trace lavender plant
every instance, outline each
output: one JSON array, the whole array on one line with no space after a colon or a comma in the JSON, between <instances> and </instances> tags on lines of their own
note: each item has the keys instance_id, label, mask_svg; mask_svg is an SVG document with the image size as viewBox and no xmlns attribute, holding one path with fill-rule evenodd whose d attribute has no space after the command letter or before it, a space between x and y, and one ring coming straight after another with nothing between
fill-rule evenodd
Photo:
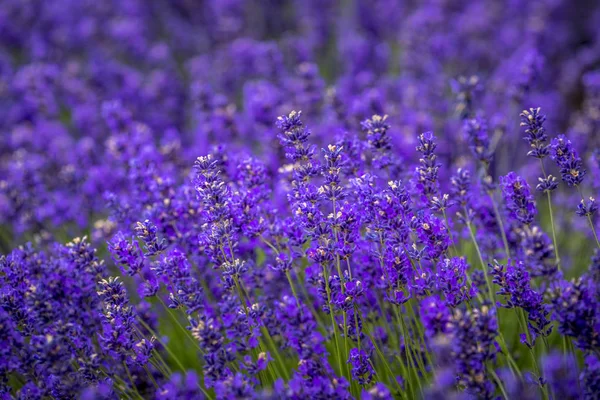
<instances>
[{"instance_id":1,"label":"lavender plant","mask_svg":"<svg viewBox=\"0 0 600 400\"><path fill-rule=\"evenodd\" d=\"M57 0L50 2L0 1L0 301L0 399L553 399L600 399L600 251L597 195L600 188L600 72L598 66L600 7L592 2L576 7L567 1L513 2L508 8L492 0L477 2L312 1L125 1Z\"/></svg>"}]
</instances>

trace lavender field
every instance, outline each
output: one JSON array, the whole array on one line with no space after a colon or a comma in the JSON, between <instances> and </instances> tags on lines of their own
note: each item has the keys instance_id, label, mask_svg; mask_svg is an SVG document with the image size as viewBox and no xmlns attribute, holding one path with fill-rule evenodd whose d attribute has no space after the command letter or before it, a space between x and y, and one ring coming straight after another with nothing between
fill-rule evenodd
<instances>
[{"instance_id":1,"label":"lavender field","mask_svg":"<svg viewBox=\"0 0 600 400\"><path fill-rule=\"evenodd\" d=\"M228 399L302 400L307 399L523 399L600 399L600 223L596 198L600 193L600 1L538 0L411 0L0 0L0 400L17 399Z\"/></svg>"}]
</instances>

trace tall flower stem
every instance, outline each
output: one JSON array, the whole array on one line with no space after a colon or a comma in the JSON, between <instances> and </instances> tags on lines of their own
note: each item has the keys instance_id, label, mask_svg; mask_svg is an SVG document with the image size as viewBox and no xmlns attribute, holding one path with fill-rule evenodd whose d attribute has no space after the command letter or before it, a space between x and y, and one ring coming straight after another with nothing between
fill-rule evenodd
<instances>
[{"instance_id":1,"label":"tall flower stem","mask_svg":"<svg viewBox=\"0 0 600 400\"><path fill-rule=\"evenodd\" d=\"M531 335L527 323L527 319L524 310L521 308L519 308L515 311L517 312L519 324L520 324L525 332L528 342L533 345ZM537 360L534 349L528 346L530 351L533 363L535 373L540 377L541 371L538 365ZM548 399L549 397L547 392L547 388L541 382L539 385L543 400L544 399Z\"/></svg>"},{"instance_id":2,"label":"tall flower stem","mask_svg":"<svg viewBox=\"0 0 600 400\"><path fill-rule=\"evenodd\" d=\"M287 279L290 286L290 288L295 299L300 312L302 312L301 304L300 303L299 296L298 296L290 273L288 269L285 273ZM266 239L261 235L260 238L262 242L272 249L276 256L279 256L280 252L271 242Z\"/></svg>"},{"instance_id":3,"label":"tall flower stem","mask_svg":"<svg viewBox=\"0 0 600 400\"><path fill-rule=\"evenodd\" d=\"M285 272L285 274L289 284L292 291L292 293L296 301L298 309L302 312L301 304L299 300L299 297L297 293L289 270Z\"/></svg>"},{"instance_id":4,"label":"tall flower stem","mask_svg":"<svg viewBox=\"0 0 600 400\"><path fill-rule=\"evenodd\" d=\"M548 206L552 232L556 263L557 263L557 267L559 271L561 270L559 253L555 227L553 213L551 196L551 192L548 190L546 191L548 202ZM549 179L545 169L542 158L540 158L541 169L545 179Z\"/></svg>"},{"instance_id":5,"label":"tall flower stem","mask_svg":"<svg viewBox=\"0 0 600 400\"><path fill-rule=\"evenodd\" d=\"M156 298L165 310L169 316L174 322L184 333L184 335L188 337L194 345L200 352L201 354L205 354L203 350L198 343L193 337L189 331L189 330L184 327L181 323L179 319L173 314L171 308L168 307L160 296L161 295L155 295ZM141 273L137 275L144 279L144 282L148 283Z\"/></svg>"},{"instance_id":6,"label":"tall flower stem","mask_svg":"<svg viewBox=\"0 0 600 400\"><path fill-rule=\"evenodd\" d=\"M339 370L341 375L344 371L343 364L339 344L337 327L336 325L335 318L333 314L333 310L331 308L331 290L329 284L329 275L327 272L327 268L323 265L323 275L325 282L326 293L327 297L328 307L330 307L329 312L331 323L333 329L333 333L338 364Z\"/></svg>"},{"instance_id":7,"label":"tall flower stem","mask_svg":"<svg viewBox=\"0 0 600 400\"><path fill-rule=\"evenodd\" d=\"M445 208L444 210L443 208L442 211L445 223L446 229L452 244L452 249L454 253L455 254L459 254L456 247L456 242L455 244L454 240L450 227L449 219L448 219Z\"/></svg>"},{"instance_id":8,"label":"tall flower stem","mask_svg":"<svg viewBox=\"0 0 600 400\"><path fill-rule=\"evenodd\" d=\"M160 340L156 332L144 321L138 317L137 319L139 323L155 337L156 337L158 341L181 370L181 371L185 371L186 369L178 358L167 345ZM164 365L164 366L168 368L167 364L162 360L162 356L160 359ZM171 371L166 370L169 372ZM141 336L141 332L140 333Z\"/></svg>"},{"instance_id":9,"label":"tall flower stem","mask_svg":"<svg viewBox=\"0 0 600 400\"><path fill-rule=\"evenodd\" d=\"M465 222L469 231L470 237L476 249L477 254L482 267L483 272L487 287L490 301L494 304L494 296L490 280L488 274L486 264L484 260L473 230L470 220L468 218L468 210L464 206L465 218Z\"/></svg>"},{"instance_id":10,"label":"tall flower stem","mask_svg":"<svg viewBox=\"0 0 600 400\"><path fill-rule=\"evenodd\" d=\"M380 349L373 337L367 332L365 331L366 336L370 339L377 353L381 359L383 363L383 364L390 375L390 377L394 382L398 389L399 389L402 393L403 389L394 377L394 374L387 361L384 354Z\"/></svg>"},{"instance_id":11,"label":"tall flower stem","mask_svg":"<svg viewBox=\"0 0 600 400\"><path fill-rule=\"evenodd\" d=\"M428 363L431 367L433 364L430 353L428 350L424 335L423 328L420 322L417 318L416 314L412 305L411 301L407 302L408 306L408 310L409 316L413 322L414 327L417 331L420 344L425 351L425 355Z\"/></svg>"},{"instance_id":12,"label":"tall flower stem","mask_svg":"<svg viewBox=\"0 0 600 400\"><path fill-rule=\"evenodd\" d=\"M486 265L483 259L483 257L473 231L472 226L469 220L465 220L472 240L476 249L477 254L482 267L491 303L495 305L495 297L493 293L492 287L487 271ZM510 368L520 376L522 376L518 366L512 357L506 345L506 342L501 331L498 332L501 342L501 346L503 343L503 350L508 360ZM468 215L466 208L464 208L465 216ZM499 324L499 317L498 322Z\"/></svg>"},{"instance_id":13,"label":"tall flower stem","mask_svg":"<svg viewBox=\"0 0 600 400\"><path fill-rule=\"evenodd\" d=\"M509 398L507 394L501 379L499 378L497 374L493 369L494 368L489 368L488 371L491 376L492 376L501 392L505 400L509 400Z\"/></svg>"},{"instance_id":14,"label":"tall flower stem","mask_svg":"<svg viewBox=\"0 0 600 400\"><path fill-rule=\"evenodd\" d=\"M497 205L492 192L488 190L488 195L492 204L493 209L495 217L499 226L500 232L504 247L505 252L507 259L510 258L510 251L503 222Z\"/></svg>"},{"instance_id":15,"label":"tall flower stem","mask_svg":"<svg viewBox=\"0 0 600 400\"><path fill-rule=\"evenodd\" d=\"M342 294L345 294L345 280L341 268L340 256L337 250L338 242L337 217L336 200L332 198L332 202L333 218L334 222L332 228L334 236L335 244L335 251L336 267L340 281ZM343 320L344 338L345 358L349 356L348 331L347 314L345 310L343 310ZM346 370L346 375L349 379L351 378L348 363L345 364Z\"/></svg>"},{"instance_id":16,"label":"tall flower stem","mask_svg":"<svg viewBox=\"0 0 600 400\"><path fill-rule=\"evenodd\" d=\"M128 378L132 386L134 394L141 399L143 399L143 398L139 392L133 380L133 378L127 365L126 362L123 362L123 365L126 372Z\"/></svg>"},{"instance_id":17,"label":"tall flower stem","mask_svg":"<svg viewBox=\"0 0 600 400\"><path fill-rule=\"evenodd\" d=\"M396 312L397 317L399 320L401 326L404 339L405 350L407 358L409 369L413 371L418 385L421 396L423 396L423 390L421 382L417 370L419 367L415 360L412 347L410 344L410 338L403 319L402 315ZM423 376L425 376L423 370L422 372Z\"/></svg>"}]
</instances>

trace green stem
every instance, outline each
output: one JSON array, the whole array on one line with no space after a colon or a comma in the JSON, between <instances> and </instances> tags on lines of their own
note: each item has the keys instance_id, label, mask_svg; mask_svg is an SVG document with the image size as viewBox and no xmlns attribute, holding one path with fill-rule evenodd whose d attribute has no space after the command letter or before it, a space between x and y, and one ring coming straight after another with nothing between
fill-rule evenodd
<instances>
[{"instance_id":1,"label":"green stem","mask_svg":"<svg viewBox=\"0 0 600 400\"><path fill-rule=\"evenodd\" d=\"M523 309L521 308L517 308L518 319L524 330L528 341L531 346L533 346L530 331L529 333L529 328L527 324L527 318ZM533 363L534 370L537 376L541 378L541 371L538 365L536 356L533 348L528 346L529 348ZM547 389L543 384L539 384L540 389L542 393L542 397L545 399L549 399Z\"/></svg>"},{"instance_id":2,"label":"green stem","mask_svg":"<svg viewBox=\"0 0 600 400\"><path fill-rule=\"evenodd\" d=\"M467 220L466 222L470 235L471 239L474 243L479 260L482 266L486 283L492 304L495 304L495 298L489 278L486 266L484 261L477 241L474 234L470 221ZM501 331L499 331L499 336L504 344L505 349L505 355L513 369L515 369L521 377L521 374L516 363L512 357L506 346L505 340ZM464 206L465 218L468 214L466 208ZM497 317L499 325L500 323L499 318Z\"/></svg>"},{"instance_id":3,"label":"green stem","mask_svg":"<svg viewBox=\"0 0 600 400\"><path fill-rule=\"evenodd\" d=\"M182 371L186 371L186 369L176 355L170 350L168 346L161 341L159 340L157 335L151 327L140 318L138 316L138 322L154 336L157 338L157 340L167 352L169 355Z\"/></svg>"},{"instance_id":4,"label":"green stem","mask_svg":"<svg viewBox=\"0 0 600 400\"><path fill-rule=\"evenodd\" d=\"M361 346L361 331L359 330L358 315L357 317L358 310L356 304L354 306L354 316L355 328L357 337L358 347L360 350Z\"/></svg>"},{"instance_id":5,"label":"green stem","mask_svg":"<svg viewBox=\"0 0 600 400\"><path fill-rule=\"evenodd\" d=\"M517 366L516 362L511 355L508 349L508 347L502 334L500 334L499 337L499 344L501 348L503 353L507 360L510 368L513 374L513 376L518 375L522 381L523 377L518 365Z\"/></svg>"},{"instance_id":6,"label":"green stem","mask_svg":"<svg viewBox=\"0 0 600 400\"><path fill-rule=\"evenodd\" d=\"M505 231L501 216L499 211L495 200L491 191L490 192L489 190L488 195L491 201L496 219L498 223L507 259L510 258L510 252L508 242Z\"/></svg>"},{"instance_id":7,"label":"green stem","mask_svg":"<svg viewBox=\"0 0 600 400\"><path fill-rule=\"evenodd\" d=\"M452 244L452 248L454 252L455 255L459 254L454 241L452 233L450 227L449 220L445 211L445 209L442 210L447 232L449 236L450 240Z\"/></svg>"},{"instance_id":8,"label":"green stem","mask_svg":"<svg viewBox=\"0 0 600 400\"><path fill-rule=\"evenodd\" d=\"M284 361L283 361L275 343L267 328L263 326L261 330L263 334L267 339L268 343L271 348L271 350L274 354L275 358L280 365L281 366L281 370L278 369L278 373L287 380L291 379L290 378L289 374Z\"/></svg>"},{"instance_id":9,"label":"green stem","mask_svg":"<svg viewBox=\"0 0 600 400\"><path fill-rule=\"evenodd\" d=\"M345 311L343 311L344 344L345 351L344 358L348 358L349 354L348 339L348 335L347 316ZM337 227L337 215L336 202L333 198L332 203L333 216L334 222L332 227L335 243L336 248L339 242ZM340 281L342 294L345 294L345 279L343 274L341 268L340 258L337 250L335 255L336 261L336 267ZM346 370L346 376L352 383L350 371L348 364L345 364Z\"/></svg>"},{"instance_id":10,"label":"green stem","mask_svg":"<svg viewBox=\"0 0 600 400\"><path fill-rule=\"evenodd\" d=\"M555 253L555 257L557 265L558 270L561 271L560 263L560 259L556 234L555 226L554 222L552 205L551 196L551 191L546 191L548 202L548 206L550 218ZM545 179L548 179L543 162L543 159L540 158L540 162L542 171Z\"/></svg>"},{"instance_id":11,"label":"green stem","mask_svg":"<svg viewBox=\"0 0 600 400\"><path fill-rule=\"evenodd\" d=\"M143 398L139 392L134 382L131 374L126 362L123 362L123 365L125 369L126 373L131 384L135 395L141 399L143 400Z\"/></svg>"},{"instance_id":12,"label":"green stem","mask_svg":"<svg viewBox=\"0 0 600 400\"><path fill-rule=\"evenodd\" d=\"M390 377L394 382L400 391L404 390L402 388L395 378L394 374L389 365L384 354L383 354L373 337L366 331L365 332L366 336L370 339L377 353L381 359L383 363L384 366L387 370L390 375Z\"/></svg>"},{"instance_id":13,"label":"green stem","mask_svg":"<svg viewBox=\"0 0 600 400\"><path fill-rule=\"evenodd\" d=\"M159 388L159 386L151 373L146 365L144 365L143 368L146 372L148 376L152 382L156 390L160 389Z\"/></svg>"},{"instance_id":14,"label":"green stem","mask_svg":"<svg viewBox=\"0 0 600 400\"><path fill-rule=\"evenodd\" d=\"M427 359L428 364L433 367L433 363L432 361L430 352L426 344L423 329L417 317L412 305L411 301L408 301L408 308L409 316L413 323L413 325L417 332L420 344L424 350L425 355Z\"/></svg>"},{"instance_id":15,"label":"green stem","mask_svg":"<svg viewBox=\"0 0 600 400\"><path fill-rule=\"evenodd\" d=\"M172 311L164 302L161 297L157 295L156 297L165 309L167 313L172 319L175 323L184 333L191 341L194 345L200 352L201 354L205 354L203 350L199 345L197 341L191 334L188 329L187 329L183 326L175 315L173 315Z\"/></svg>"},{"instance_id":16,"label":"green stem","mask_svg":"<svg viewBox=\"0 0 600 400\"><path fill-rule=\"evenodd\" d=\"M416 347L409 343L411 342L409 334L408 325L404 319L403 315L400 315L403 334L405 337L405 346L411 350L411 355L413 367L419 370L422 379L426 377L426 372L425 367L422 362L422 358L420 354L422 352L417 353ZM419 382L419 386L420 384L421 378L417 375Z\"/></svg>"},{"instance_id":17,"label":"green stem","mask_svg":"<svg viewBox=\"0 0 600 400\"><path fill-rule=\"evenodd\" d=\"M488 276L487 267L483 259L483 257L477 241L475 237L471 223L468 219L468 215L466 207L464 207L465 217L466 224L469 231L470 237L475 246L477 254L481 264L489 294L490 301L494 304L495 303L495 299L492 288L491 283Z\"/></svg>"},{"instance_id":18,"label":"green stem","mask_svg":"<svg viewBox=\"0 0 600 400\"><path fill-rule=\"evenodd\" d=\"M547 195L548 201L548 205L550 217L551 226L553 238L555 252L555 256L558 270L560 271L561 269L559 252L558 248L558 244L556 236L556 232L554 222L552 205L551 196L550 192L548 190Z\"/></svg>"},{"instance_id":19,"label":"green stem","mask_svg":"<svg viewBox=\"0 0 600 400\"><path fill-rule=\"evenodd\" d=\"M343 367L341 355L339 348L339 344L336 324L332 309L331 308L331 292L329 284L329 277L325 266L323 266L323 275L324 275L327 299L329 309L329 313L333 330L336 352L338 362L338 366L340 374L342 374L344 370Z\"/></svg>"},{"instance_id":20,"label":"green stem","mask_svg":"<svg viewBox=\"0 0 600 400\"><path fill-rule=\"evenodd\" d=\"M502 383L502 381L498 376L494 370L490 367L488 370L490 374L496 382L496 383L502 394L505 400L509 400L509 398Z\"/></svg>"},{"instance_id":21,"label":"green stem","mask_svg":"<svg viewBox=\"0 0 600 400\"><path fill-rule=\"evenodd\" d=\"M302 309L300 301L291 277L290 271L288 269L285 273L287 279L291 289L293 295L296 301L297 306L300 312L302 313Z\"/></svg>"},{"instance_id":22,"label":"green stem","mask_svg":"<svg viewBox=\"0 0 600 400\"><path fill-rule=\"evenodd\" d=\"M404 340L405 352L407 360L407 364L409 371L413 371L418 385L421 393L421 397L423 397L423 392L420 379L417 373L417 367L412 354L409 337L402 317L396 308L394 310L400 326L401 326L402 335Z\"/></svg>"}]
</instances>

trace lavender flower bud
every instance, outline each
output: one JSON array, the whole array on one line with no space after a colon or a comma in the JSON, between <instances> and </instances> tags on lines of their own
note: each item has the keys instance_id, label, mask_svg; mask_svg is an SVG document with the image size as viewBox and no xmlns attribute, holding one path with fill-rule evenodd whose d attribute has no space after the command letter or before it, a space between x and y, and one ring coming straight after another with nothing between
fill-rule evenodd
<instances>
[{"instance_id":1,"label":"lavender flower bud","mask_svg":"<svg viewBox=\"0 0 600 400\"><path fill-rule=\"evenodd\" d=\"M520 125L525 128L525 133L524 140L533 148L526 155L537 158L542 159L549 154L549 150L545 143L547 139L546 131L543 125L546 119L546 116L540 113L540 107L522 111L520 115L522 121Z\"/></svg>"},{"instance_id":2,"label":"lavender flower bud","mask_svg":"<svg viewBox=\"0 0 600 400\"><path fill-rule=\"evenodd\" d=\"M561 173L562 180L570 186L576 186L582 183L583 179L587 171L583 168L583 163L577 152L570 141L563 135L559 135L558 137L553 139L551 143L551 157L557 164Z\"/></svg>"},{"instance_id":3,"label":"lavender flower bud","mask_svg":"<svg viewBox=\"0 0 600 400\"><path fill-rule=\"evenodd\" d=\"M530 191L530 188L526 181L521 177L517 176L513 171L508 174L500 178L501 187L506 206L509 212L509 216L513 219L527 225L531 224L534 220L537 211L534 198Z\"/></svg>"}]
</instances>

